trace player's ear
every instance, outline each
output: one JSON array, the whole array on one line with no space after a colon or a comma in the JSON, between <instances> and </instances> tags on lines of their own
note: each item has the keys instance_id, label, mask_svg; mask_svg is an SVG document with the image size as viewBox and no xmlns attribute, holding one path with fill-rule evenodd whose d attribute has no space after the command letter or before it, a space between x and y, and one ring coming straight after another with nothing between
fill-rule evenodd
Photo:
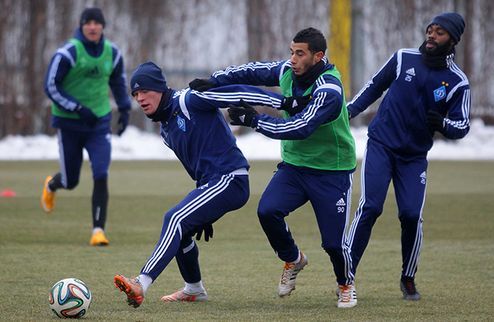
<instances>
[{"instance_id":1,"label":"player's ear","mask_svg":"<svg viewBox=\"0 0 494 322\"><path fill-rule=\"evenodd\" d=\"M316 63L317 63L322 60L323 56L324 58L324 53L323 51L319 51L314 54L314 55Z\"/></svg>"}]
</instances>

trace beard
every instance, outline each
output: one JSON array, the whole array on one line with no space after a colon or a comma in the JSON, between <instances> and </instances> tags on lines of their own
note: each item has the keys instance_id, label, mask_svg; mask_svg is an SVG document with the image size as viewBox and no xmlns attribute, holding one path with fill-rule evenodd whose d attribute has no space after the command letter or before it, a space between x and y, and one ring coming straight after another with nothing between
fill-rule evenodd
<instances>
[{"instance_id":1,"label":"beard","mask_svg":"<svg viewBox=\"0 0 494 322\"><path fill-rule=\"evenodd\" d=\"M431 68L436 69L444 68L448 66L449 62L453 60L455 51L455 47L453 42L449 42L445 44L436 46L430 49L426 48L427 41L424 41L419 48L420 53L421 51L423 61L425 65Z\"/></svg>"},{"instance_id":2,"label":"beard","mask_svg":"<svg viewBox=\"0 0 494 322\"><path fill-rule=\"evenodd\" d=\"M438 57L436 56L443 56L448 55L453 52L454 46L454 44L450 41L442 45L437 45L435 42L436 46L432 48L428 48L426 47L427 41L424 41L424 42L421 47L423 48L423 52L425 55Z\"/></svg>"}]
</instances>

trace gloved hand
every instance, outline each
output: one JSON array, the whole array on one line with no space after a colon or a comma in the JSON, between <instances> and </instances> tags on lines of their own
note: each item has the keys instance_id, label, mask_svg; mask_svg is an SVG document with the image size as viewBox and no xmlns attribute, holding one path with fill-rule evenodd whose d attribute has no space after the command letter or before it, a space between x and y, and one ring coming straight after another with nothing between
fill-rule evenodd
<instances>
[{"instance_id":1,"label":"gloved hand","mask_svg":"<svg viewBox=\"0 0 494 322\"><path fill-rule=\"evenodd\" d=\"M231 120L230 125L237 125L246 126L254 128L257 124L256 116L258 113L251 105L247 103L240 99L240 105L243 107L231 106L227 110Z\"/></svg>"},{"instance_id":2,"label":"gloved hand","mask_svg":"<svg viewBox=\"0 0 494 322\"><path fill-rule=\"evenodd\" d=\"M206 91L217 86L216 85L208 79L201 79L197 78L189 82L189 87L194 90L201 92Z\"/></svg>"},{"instance_id":3,"label":"gloved hand","mask_svg":"<svg viewBox=\"0 0 494 322\"><path fill-rule=\"evenodd\" d=\"M196 240L200 240L203 232L204 232L204 238L207 243L211 237L212 240L213 236L213 228L212 224L206 224L201 228L200 228L198 232L196 234Z\"/></svg>"},{"instance_id":4,"label":"gloved hand","mask_svg":"<svg viewBox=\"0 0 494 322\"><path fill-rule=\"evenodd\" d=\"M296 97L284 97L282 101L281 105L279 109L287 111L290 116L292 116L298 113L299 113L305 108L312 98L310 94L306 96Z\"/></svg>"},{"instance_id":5,"label":"gloved hand","mask_svg":"<svg viewBox=\"0 0 494 322\"><path fill-rule=\"evenodd\" d=\"M121 136L126 129L127 125L128 127L129 117L129 110L127 109L121 109L123 110L119 110L120 116L119 114L118 125L118 133L117 131L118 136Z\"/></svg>"},{"instance_id":6,"label":"gloved hand","mask_svg":"<svg viewBox=\"0 0 494 322\"><path fill-rule=\"evenodd\" d=\"M78 107L77 112L79 115L81 120L90 127L94 127L96 124L98 120L98 117L88 108L81 105Z\"/></svg>"},{"instance_id":7,"label":"gloved hand","mask_svg":"<svg viewBox=\"0 0 494 322\"><path fill-rule=\"evenodd\" d=\"M428 110L427 115L427 123L430 130L432 134L436 131L440 132L441 134L444 130L444 118L439 112L432 110Z\"/></svg>"}]
</instances>

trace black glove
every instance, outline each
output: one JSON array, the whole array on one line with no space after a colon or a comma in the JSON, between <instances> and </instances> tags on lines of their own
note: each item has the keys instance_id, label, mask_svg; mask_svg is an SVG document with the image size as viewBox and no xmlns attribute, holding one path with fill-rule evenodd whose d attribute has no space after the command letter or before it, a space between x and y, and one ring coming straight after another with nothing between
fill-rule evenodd
<instances>
[{"instance_id":1,"label":"black glove","mask_svg":"<svg viewBox=\"0 0 494 322\"><path fill-rule=\"evenodd\" d=\"M433 135L434 131L437 131L441 133L444 131L444 117L438 112L433 110L429 110L427 113L427 122L429 129Z\"/></svg>"},{"instance_id":2,"label":"black glove","mask_svg":"<svg viewBox=\"0 0 494 322\"><path fill-rule=\"evenodd\" d=\"M121 109L123 110L119 110L120 116L119 114L118 125L118 133L117 131L118 136L121 136L126 129L127 126L129 121L129 110L125 109Z\"/></svg>"},{"instance_id":3,"label":"black glove","mask_svg":"<svg viewBox=\"0 0 494 322\"><path fill-rule=\"evenodd\" d=\"M194 90L202 92L210 89L216 87L216 84L211 81L207 79L202 79L196 78L189 83L189 87Z\"/></svg>"},{"instance_id":4,"label":"black glove","mask_svg":"<svg viewBox=\"0 0 494 322\"><path fill-rule=\"evenodd\" d=\"M212 224L205 224L204 226L200 228L196 234L196 240L200 240L203 232L204 232L204 238L207 243L211 237L212 240L213 236L213 228Z\"/></svg>"},{"instance_id":5,"label":"black glove","mask_svg":"<svg viewBox=\"0 0 494 322\"><path fill-rule=\"evenodd\" d=\"M252 127L252 128L256 127L257 123L254 116L258 115L257 111L249 104L240 99L240 105L243 107L231 106L227 110L231 120L230 125L238 125Z\"/></svg>"},{"instance_id":6,"label":"black glove","mask_svg":"<svg viewBox=\"0 0 494 322\"><path fill-rule=\"evenodd\" d=\"M306 96L296 97L284 97L282 101L281 105L279 109L287 111L290 116L292 116L298 113L299 113L305 108L312 98L310 94Z\"/></svg>"},{"instance_id":7,"label":"black glove","mask_svg":"<svg viewBox=\"0 0 494 322\"><path fill-rule=\"evenodd\" d=\"M96 124L98 120L98 117L88 108L81 105L77 111L77 112L79 115L81 120L90 127L94 127Z\"/></svg>"}]
</instances>

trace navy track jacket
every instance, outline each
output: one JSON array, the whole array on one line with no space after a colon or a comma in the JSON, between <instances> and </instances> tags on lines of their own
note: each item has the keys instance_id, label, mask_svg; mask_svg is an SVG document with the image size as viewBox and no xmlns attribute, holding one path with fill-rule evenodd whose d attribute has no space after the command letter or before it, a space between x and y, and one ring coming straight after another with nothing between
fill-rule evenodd
<instances>
[{"instance_id":1,"label":"navy track jacket","mask_svg":"<svg viewBox=\"0 0 494 322\"><path fill-rule=\"evenodd\" d=\"M331 75L322 75L317 80L311 94L313 98L304 110L300 113L285 119L264 114L259 115L256 131L261 133L268 137L275 139L296 140L304 139L311 135L320 125L334 120L340 115L343 98L343 92L341 83L338 79ZM287 69L291 68L291 64L289 60L273 62L253 62L237 66L231 66L223 70L215 72L209 80L213 82L218 86L233 84L244 84L270 86L280 86L280 80ZM305 89L298 88L293 86L293 96L303 96ZM328 63L325 59L326 64L325 70L333 68L333 65Z\"/></svg>"},{"instance_id":2,"label":"navy track jacket","mask_svg":"<svg viewBox=\"0 0 494 322\"><path fill-rule=\"evenodd\" d=\"M435 110L445 117L445 127L444 136L449 139L461 139L469 132L470 92L468 78L452 60L448 60L448 68L434 69L428 67L423 63L421 55L418 49L401 49L394 53L388 60L347 106L352 118L356 116L363 111L380 97L384 91L388 90L379 107L377 114L369 126L368 131L369 138L377 141L394 151L404 156L419 156L426 155L433 145L433 136L427 127L426 116L428 110Z\"/></svg>"},{"instance_id":3,"label":"navy track jacket","mask_svg":"<svg viewBox=\"0 0 494 322\"><path fill-rule=\"evenodd\" d=\"M283 96L251 86L232 85L214 88L204 92L195 91L188 88L178 91L174 91L168 104L170 110L168 120L161 123L161 135L165 144L173 150L191 178L197 182L197 186L201 186L214 178L241 168L249 169L248 163L236 144L236 140L219 108L225 108L229 105L240 105L240 100L256 105L264 105L279 109Z\"/></svg>"}]
</instances>

